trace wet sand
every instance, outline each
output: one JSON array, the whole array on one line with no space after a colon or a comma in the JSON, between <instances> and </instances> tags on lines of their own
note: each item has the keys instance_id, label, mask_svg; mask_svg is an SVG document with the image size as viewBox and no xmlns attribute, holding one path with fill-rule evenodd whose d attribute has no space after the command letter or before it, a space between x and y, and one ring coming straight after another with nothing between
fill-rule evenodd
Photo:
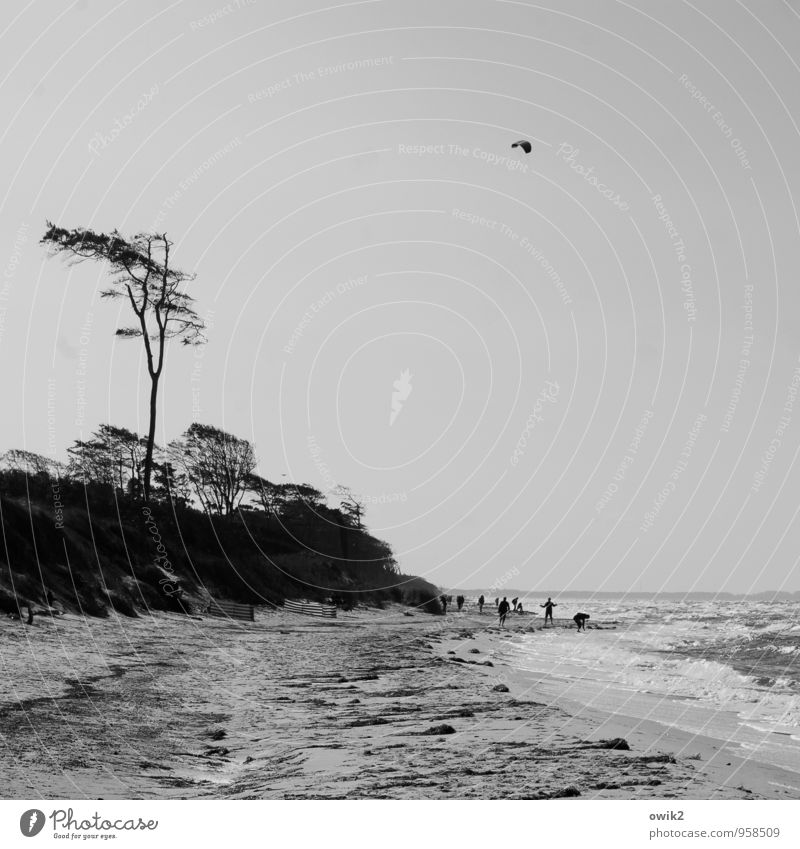
<instances>
[{"instance_id":1,"label":"wet sand","mask_svg":"<svg viewBox=\"0 0 800 849\"><path fill-rule=\"evenodd\" d=\"M718 742L643 722L568 707L538 697L532 679L501 662L508 634L499 632L494 616L454 615L443 618L395 608L341 614L337 620L315 620L278 612L257 612L255 624L161 614L133 619L85 620L76 616L37 618L33 627L0 619L0 668L8 685L0 695L0 795L7 798L512 798L795 798L797 794L773 785L793 781L750 760L732 771L732 756L720 759ZM598 741L625 737L631 750L601 748ZM509 624L514 632L530 624L524 617Z\"/></svg>"}]
</instances>

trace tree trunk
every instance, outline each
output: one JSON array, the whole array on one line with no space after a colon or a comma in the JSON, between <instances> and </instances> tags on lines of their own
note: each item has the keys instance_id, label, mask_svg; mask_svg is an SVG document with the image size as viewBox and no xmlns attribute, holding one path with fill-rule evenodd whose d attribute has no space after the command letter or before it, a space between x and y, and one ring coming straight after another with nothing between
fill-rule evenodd
<instances>
[{"instance_id":1,"label":"tree trunk","mask_svg":"<svg viewBox=\"0 0 800 849\"><path fill-rule=\"evenodd\" d=\"M154 373L151 377L150 409L149 424L144 465L144 472L143 491L145 503L149 501L150 494L156 424L158 384L160 375Z\"/></svg>"}]
</instances>

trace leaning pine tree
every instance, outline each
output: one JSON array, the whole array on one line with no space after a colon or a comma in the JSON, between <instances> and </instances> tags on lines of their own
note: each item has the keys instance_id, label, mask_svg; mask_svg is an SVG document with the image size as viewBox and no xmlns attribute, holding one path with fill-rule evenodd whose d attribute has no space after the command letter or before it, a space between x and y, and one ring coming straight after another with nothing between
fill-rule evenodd
<instances>
[{"instance_id":1,"label":"leaning pine tree","mask_svg":"<svg viewBox=\"0 0 800 849\"><path fill-rule=\"evenodd\" d=\"M150 384L149 421L143 471L143 490L145 501L150 498L159 383L164 366L166 341L177 338L184 345L195 345L204 343L204 323L193 308L194 300L182 290L185 283L192 281L195 277L170 266L170 250L173 244L165 234L142 233L125 240L118 231L105 234L82 228L67 230L47 222L48 228L41 241L55 253L77 261L98 260L109 263L111 274L111 286L100 293L102 297L127 300L136 318L135 325L116 330L117 336L143 339Z\"/></svg>"}]
</instances>

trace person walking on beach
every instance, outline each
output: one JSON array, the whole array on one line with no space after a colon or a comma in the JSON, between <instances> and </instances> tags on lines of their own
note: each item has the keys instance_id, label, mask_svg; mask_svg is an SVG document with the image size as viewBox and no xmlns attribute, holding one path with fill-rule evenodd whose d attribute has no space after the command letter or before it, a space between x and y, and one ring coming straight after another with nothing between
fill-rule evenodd
<instances>
[{"instance_id":1,"label":"person walking on beach","mask_svg":"<svg viewBox=\"0 0 800 849\"><path fill-rule=\"evenodd\" d=\"M549 618L552 627L553 623L553 607L557 606L549 596L546 603L540 605L540 607L545 608L545 627Z\"/></svg>"},{"instance_id":2,"label":"person walking on beach","mask_svg":"<svg viewBox=\"0 0 800 849\"><path fill-rule=\"evenodd\" d=\"M478 600L479 612L481 615L482 613L482 609L484 605L485 601L484 595L481 595Z\"/></svg>"},{"instance_id":3,"label":"person walking on beach","mask_svg":"<svg viewBox=\"0 0 800 849\"><path fill-rule=\"evenodd\" d=\"M577 626L577 631L585 631L585 621L589 619L590 615L583 613L578 612L573 618Z\"/></svg>"},{"instance_id":4,"label":"person walking on beach","mask_svg":"<svg viewBox=\"0 0 800 849\"><path fill-rule=\"evenodd\" d=\"M446 595L442 594L440 598L443 608L443 612L446 616L447 608L448 598Z\"/></svg>"},{"instance_id":5,"label":"person walking on beach","mask_svg":"<svg viewBox=\"0 0 800 849\"><path fill-rule=\"evenodd\" d=\"M501 627L503 627L508 612L510 608L510 606L505 596L501 602L500 602L498 607L499 619L499 623Z\"/></svg>"}]
</instances>

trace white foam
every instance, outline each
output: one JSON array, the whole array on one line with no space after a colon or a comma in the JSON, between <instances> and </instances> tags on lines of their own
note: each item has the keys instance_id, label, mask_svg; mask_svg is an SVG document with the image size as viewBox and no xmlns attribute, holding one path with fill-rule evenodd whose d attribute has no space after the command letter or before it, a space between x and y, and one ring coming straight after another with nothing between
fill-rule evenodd
<instances>
[{"instance_id":1,"label":"white foam","mask_svg":"<svg viewBox=\"0 0 800 849\"><path fill-rule=\"evenodd\" d=\"M798 630L796 603L691 602L680 605L664 602L644 608L597 605L590 610L593 618L606 619L612 609L622 625L617 631L590 631L576 640L575 632L558 629L527 639L519 649L516 658L520 666L574 681L571 688L613 688L622 693L646 693L664 699L696 700L706 707L731 713L731 724L749 723L749 729L765 733L800 726L800 698L791 679L776 674L777 653L786 659L779 662L784 671L799 660L797 647L768 643L762 648L773 655L772 670L765 666L763 677L772 681L769 689L721 662L696 656L707 646L724 645L734 652L761 638ZM760 625L769 617L768 627L754 629L752 623ZM713 622L698 623L702 618L713 618ZM693 657L684 657L680 652L690 651ZM610 692L601 696L611 702Z\"/></svg>"}]
</instances>

